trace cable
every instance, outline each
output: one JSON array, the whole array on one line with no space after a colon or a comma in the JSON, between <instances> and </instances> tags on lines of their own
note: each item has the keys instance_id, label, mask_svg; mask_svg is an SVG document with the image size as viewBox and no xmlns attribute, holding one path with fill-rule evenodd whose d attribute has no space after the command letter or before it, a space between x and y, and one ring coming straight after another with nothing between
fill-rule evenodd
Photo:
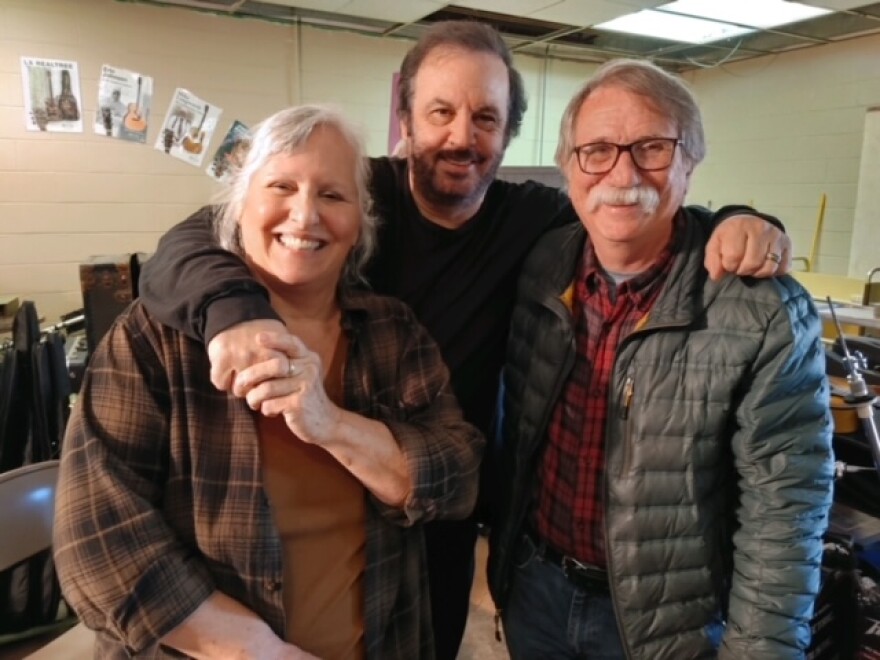
<instances>
[{"instance_id":1,"label":"cable","mask_svg":"<svg viewBox=\"0 0 880 660\"><path fill-rule=\"evenodd\" d=\"M700 68L707 69L714 68L723 65L732 58L743 44L743 40L741 38L731 51L720 60L717 62L710 64L704 64L689 57L685 58L688 62Z\"/></svg>"}]
</instances>

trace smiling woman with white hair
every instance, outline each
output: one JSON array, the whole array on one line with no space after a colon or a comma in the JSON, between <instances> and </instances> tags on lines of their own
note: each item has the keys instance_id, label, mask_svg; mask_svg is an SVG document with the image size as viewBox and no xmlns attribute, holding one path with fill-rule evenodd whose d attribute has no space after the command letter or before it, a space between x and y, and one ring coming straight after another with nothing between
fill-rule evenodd
<instances>
[{"instance_id":1,"label":"smiling woman with white hair","mask_svg":"<svg viewBox=\"0 0 880 660\"><path fill-rule=\"evenodd\" d=\"M361 267L369 257L375 237L360 139L338 112L316 105L283 110L259 125L241 168L234 173L217 213L217 233L223 245L243 258L286 323L289 334L263 334L258 341L274 356L237 373L230 395L211 386L209 360L200 344L159 323L136 301L120 318L94 354L65 440L56 516L56 560L65 595L86 624L97 631L97 656L284 658L432 658L433 650L421 521L468 516L475 501L482 436L462 419L437 348L403 303L357 289Z\"/></svg>"}]
</instances>

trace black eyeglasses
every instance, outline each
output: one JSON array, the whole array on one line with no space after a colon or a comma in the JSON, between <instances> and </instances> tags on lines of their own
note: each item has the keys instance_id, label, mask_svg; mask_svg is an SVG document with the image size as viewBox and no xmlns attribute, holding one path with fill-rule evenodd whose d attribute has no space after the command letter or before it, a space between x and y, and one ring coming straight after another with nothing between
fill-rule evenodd
<instances>
[{"instance_id":1,"label":"black eyeglasses","mask_svg":"<svg viewBox=\"0 0 880 660\"><path fill-rule=\"evenodd\" d=\"M677 138L648 138L623 145L605 142L589 143L575 147L573 151L576 156L580 169L586 174L604 174L610 172L616 165L622 152L629 152L636 167L644 171L657 171L667 168L671 165L676 148L682 141Z\"/></svg>"}]
</instances>

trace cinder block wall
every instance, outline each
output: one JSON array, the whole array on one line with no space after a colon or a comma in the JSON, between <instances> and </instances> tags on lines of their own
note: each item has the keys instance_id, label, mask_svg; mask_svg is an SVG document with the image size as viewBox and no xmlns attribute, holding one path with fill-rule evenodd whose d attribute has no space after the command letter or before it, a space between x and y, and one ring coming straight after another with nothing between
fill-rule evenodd
<instances>
[{"instance_id":1,"label":"cinder block wall","mask_svg":"<svg viewBox=\"0 0 880 660\"><path fill-rule=\"evenodd\" d=\"M250 123L286 104L296 65L291 31L266 23L230 20L191 12L101 0L4 0L0 5L0 295L15 295L36 301L38 311L51 323L61 314L82 306L78 266L91 255L153 251L160 233L207 201L213 192L213 182L203 171L152 149L175 87L184 87L225 109L219 124L223 133L234 118ZM73 60L79 63L84 131L80 134L42 133L25 131L20 63L21 55ZM102 63L132 69L155 77L151 123L145 146L94 135L92 123L97 103L98 79Z\"/></svg>"},{"instance_id":2,"label":"cinder block wall","mask_svg":"<svg viewBox=\"0 0 880 660\"><path fill-rule=\"evenodd\" d=\"M392 77L410 41L375 39L349 34L236 19L178 9L103 0L1 0L0 5L0 294L34 300L47 322L54 322L61 314L82 306L78 266L91 255L153 251L161 233L211 199L215 184L204 172L209 157L234 118L251 125L280 108L297 102L324 101L339 104L363 126L371 154L386 152ZM42 133L25 131L20 61L21 55L74 60L79 64L85 132L78 134ZM112 140L93 133L92 122L96 108L98 79L102 63L135 70L154 77L152 115L146 146ZM224 109L202 169L185 164L152 148L175 87L183 87Z\"/></svg>"},{"instance_id":3,"label":"cinder block wall","mask_svg":"<svg viewBox=\"0 0 880 660\"><path fill-rule=\"evenodd\" d=\"M880 36L872 36L719 67L688 74L701 101L708 139L709 155L694 177L690 199L703 205L711 201L714 208L726 203L745 201L783 218L793 239L797 255L809 256L817 223L820 196L827 194L827 205L823 229L819 237L818 271L847 275L852 241L880 243L880 214L874 214L874 222L854 224L866 108L880 104Z\"/></svg>"}]
</instances>

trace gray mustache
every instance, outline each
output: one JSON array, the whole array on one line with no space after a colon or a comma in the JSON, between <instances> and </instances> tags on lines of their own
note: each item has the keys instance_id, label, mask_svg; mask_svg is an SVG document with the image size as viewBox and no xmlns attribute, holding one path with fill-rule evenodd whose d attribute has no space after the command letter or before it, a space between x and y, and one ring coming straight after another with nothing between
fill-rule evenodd
<instances>
[{"instance_id":1,"label":"gray mustache","mask_svg":"<svg viewBox=\"0 0 880 660\"><path fill-rule=\"evenodd\" d=\"M595 211L602 205L625 205L638 204L645 212L652 212L659 203L659 193L653 188L649 186L639 186L628 188L606 187L594 189L590 196L590 210Z\"/></svg>"}]
</instances>

